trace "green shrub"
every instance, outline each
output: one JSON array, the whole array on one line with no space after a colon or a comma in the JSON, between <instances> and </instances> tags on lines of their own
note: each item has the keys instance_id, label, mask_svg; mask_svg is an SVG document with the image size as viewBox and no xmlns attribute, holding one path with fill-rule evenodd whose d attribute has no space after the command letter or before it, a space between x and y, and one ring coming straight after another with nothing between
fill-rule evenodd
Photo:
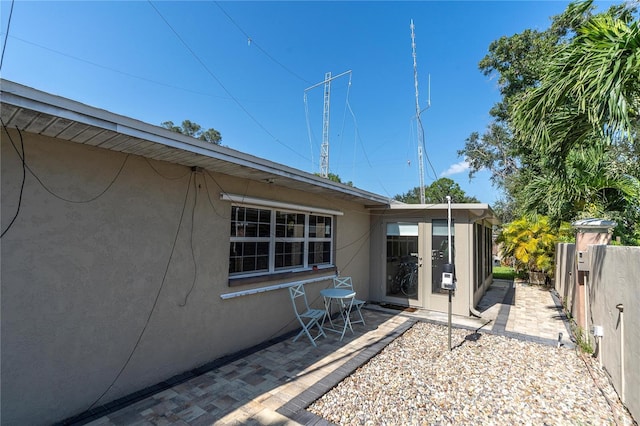
<instances>
[{"instance_id":1,"label":"green shrub","mask_svg":"<svg viewBox=\"0 0 640 426\"><path fill-rule=\"evenodd\" d=\"M576 339L578 346L583 353L589 354L593 354L594 350L593 346L589 340L588 334L585 332L583 328L575 324L575 321L572 325L572 330Z\"/></svg>"},{"instance_id":2,"label":"green shrub","mask_svg":"<svg viewBox=\"0 0 640 426\"><path fill-rule=\"evenodd\" d=\"M496 241L503 244L503 256L516 259L514 264L516 273L524 272L528 275L529 271L543 272L549 276L553 275L555 248L555 244L568 238L573 232L569 224L564 223L557 227L552 225L548 217L544 216L530 217L525 216L504 225Z\"/></svg>"}]
</instances>

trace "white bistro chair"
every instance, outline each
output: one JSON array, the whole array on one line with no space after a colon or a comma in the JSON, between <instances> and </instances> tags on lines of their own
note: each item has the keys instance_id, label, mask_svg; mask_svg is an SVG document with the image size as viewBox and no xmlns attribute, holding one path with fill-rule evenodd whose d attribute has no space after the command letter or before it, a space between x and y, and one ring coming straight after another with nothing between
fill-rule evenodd
<instances>
[{"instance_id":1,"label":"white bistro chair","mask_svg":"<svg viewBox=\"0 0 640 426\"><path fill-rule=\"evenodd\" d=\"M289 287L289 291L295 314L302 327L302 329L293 340L295 342L303 333L307 335L313 345L317 346L315 342L320 336L327 337L321 326L321 322L325 314L324 309L311 309L308 304L304 286L303 284L300 284ZM311 331L314 326L319 330L315 337L313 337Z\"/></svg>"},{"instance_id":2,"label":"white bistro chair","mask_svg":"<svg viewBox=\"0 0 640 426\"><path fill-rule=\"evenodd\" d=\"M334 277L333 282L334 288L341 288L346 289L353 290L352 277ZM351 321L352 324L356 323L360 323L365 324L361 311L362 305L363 307L366 302L360 299L354 298L352 307L354 308L361 320Z\"/></svg>"}]
</instances>

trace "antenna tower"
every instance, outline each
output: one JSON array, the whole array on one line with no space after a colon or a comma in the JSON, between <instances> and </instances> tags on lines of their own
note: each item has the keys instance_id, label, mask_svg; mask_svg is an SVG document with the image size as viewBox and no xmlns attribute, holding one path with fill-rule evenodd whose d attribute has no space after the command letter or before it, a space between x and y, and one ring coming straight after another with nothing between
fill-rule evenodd
<instances>
[{"instance_id":1,"label":"antenna tower","mask_svg":"<svg viewBox=\"0 0 640 426\"><path fill-rule=\"evenodd\" d=\"M305 89L305 100L307 91L324 84L324 95L323 118L323 138L321 147L320 168L320 175L326 178L328 177L329 163L329 133L330 111L330 103L331 81L347 74L351 74L352 70L349 70L333 77L331 76L331 72L326 72L324 81L323 81Z\"/></svg>"},{"instance_id":2,"label":"antenna tower","mask_svg":"<svg viewBox=\"0 0 640 426\"><path fill-rule=\"evenodd\" d=\"M423 143L424 137L423 132L423 128L420 117L421 112L419 103L418 80L417 63L416 58L415 27L412 19L410 25L411 32L413 65L414 71L414 82L415 88L416 110L417 133L418 145L418 160L419 168L420 190L420 203L425 205L425 194L423 148Z\"/></svg>"}]
</instances>

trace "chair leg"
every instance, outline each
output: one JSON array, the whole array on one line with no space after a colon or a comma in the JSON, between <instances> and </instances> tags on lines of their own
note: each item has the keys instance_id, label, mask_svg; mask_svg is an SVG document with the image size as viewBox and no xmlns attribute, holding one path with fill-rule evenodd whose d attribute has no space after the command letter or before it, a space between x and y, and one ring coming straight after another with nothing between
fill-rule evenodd
<instances>
[{"instance_id":1,"label":"chair leg","mask_svg":"<svg viewBox=\"0 0 640 426\"><path fill-rule=\"evenodd\" d=\"M304 331L307 335L309 339L313 345L313 346L317 346L317 343L316 345L315 340L310 333L308 329L309 328L304 328Z\"/></svg>"},{"instance_id":2,"label":"chair leg","mask_svg":"<svg viewBox=\"0 0 640 426\"><path fill-rule=\"evenodd\" d=\"M304 334L305 330L304 326L301 331L294 337L293 342L297 341L297 340L300 336Z\"/></svg>"},{"instance_id":3,"label":"chair leg","mask_svg":"<svg viewBox=\"0 0 640 426\"><path fill-rule=\"evenodd\" d=\"M360 306L356 306L356 310L358 315L359 315L360 319L361 320L352 322L353 323L361 323L364 325L366 325L365 321L361 312L361 308Z\"/></svg>"},{"instance_id":4,"label":"chair leg","mask_svg":"<svg viewBox=\"0 0 640 426\"><path fill-rule=\"evenodd\" d=\"M326 338L327 337L321 325L319 320L316 320L315 323L319 331L319 333L318 338L320 335Z\"/></svg>"},{"instance_id":5,"label":"chair leg","mask_svg":"<svg viewBox=\"0 0 640 426\"><path fill-rule=\"evenodd\" d=\"M326 335L320 324L318 319L314 319L307 324L302 326L302 330L298 334L293 340L293 342L297 341L297 340L301 335L306 334L309 339L314 346L318 345L314 342L321 336L326 337ZM315 338L312 336L311 331L315 325L318 329L318 333Z\"/></svg>"}]
</instances>

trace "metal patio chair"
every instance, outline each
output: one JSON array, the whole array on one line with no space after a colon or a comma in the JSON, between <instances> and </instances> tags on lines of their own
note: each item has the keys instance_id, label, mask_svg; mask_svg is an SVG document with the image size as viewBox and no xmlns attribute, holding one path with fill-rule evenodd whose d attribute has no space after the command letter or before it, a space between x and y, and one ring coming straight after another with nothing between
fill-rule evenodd
<instances>
[{"instance_id":1,"label":"metal patio chair","mask_svg":"<svg viewBox=\"0 0 640 426\"><path fill-rule=\"evenodd\" d=\"M295 342L302 334L306 334L314 346L317 346L315 342L320 336L327 337L321 326L321 322L325 314L325 310L321 309L311 309L308 304L305 290L303 284L300 284L289 287L289 291L295 314L302 327L302 329L293 340ZM313 337L311 331L314 326L316 326L318 330L317 336Z\"/></svg>"},{"instance_id":2,"label":"metal patio chair","mask_svg":"<svg viewBox=\"0 0 640 426\"><path fill-rule=\"evenodd\" d=\"M341 288L346 289L353 290L352 277L333 277L333 284L334 288ZM351 324L360 323L365 324L363 316L361 312L361 308L363 307L366 302L360 299L354 298L352 307L354 308L361 320L351 321Z\"/></svg>"}]
</instances>

